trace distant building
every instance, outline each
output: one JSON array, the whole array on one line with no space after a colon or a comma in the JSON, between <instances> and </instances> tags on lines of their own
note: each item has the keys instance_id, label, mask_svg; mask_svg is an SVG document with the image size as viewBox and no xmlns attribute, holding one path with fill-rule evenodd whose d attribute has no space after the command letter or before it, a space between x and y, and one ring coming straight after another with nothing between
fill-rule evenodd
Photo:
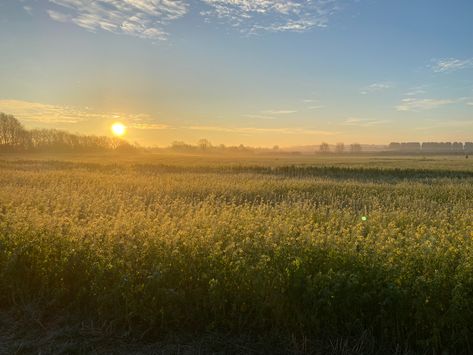
<instances>
[{"instance_id":1,"label":"distant building","mask_svg":"<svg viewBox=\"0 0 473 355\"><path fill-rule=\"evenodd\" d=\"M453 143L452 144L452 151L455 152L463 152L464 148L463 150L463 143L459 142L455 142Z\"/></svg>"},{"instance_id":2,"label":"distant building","mask_svg":"<svg viewBox=\"0 0 473 355\"><path fill-rule=\"evenodd\" d=\"M473 153L473 142L466 142L464 145L464 152L467 153Z\"/></svg>"},{"instance_id":3,"label":"distant building","mask_svg":"<svg viewBox=\"0 0 473 355\"><path fill-rule=\"evenodd\" d=\"M389 144L388 148L390 151L407 152L412 153L416 152L429 153L435 153L439 154L446 153L473 153L473 142L467 142L463 144L462 142L426 142L422 143L414 142L403 142L401 143L393 142Z\"/></svg>"},{"instance_id":4,"label":"distant building","mask_svg":"<svg viewBox=\"0 0 473 355\"><path fill-rule=\"evenodd\" d=\"M452 144L449 142L426 142L422 144L422 151L425 152L451 152L452 150Z\"/></svg>"},{"instance_id":5,"label":"distant building","mask_svg":"<svg viewBox=\"0 0 473 355\"><path fill-rule=\"evenodd\" d=\"M400 150L403 152L420 152L421 150L421 144L418 142L408 142L406 143L401 143L401 145Z\"/></svg>"}]
</instances>

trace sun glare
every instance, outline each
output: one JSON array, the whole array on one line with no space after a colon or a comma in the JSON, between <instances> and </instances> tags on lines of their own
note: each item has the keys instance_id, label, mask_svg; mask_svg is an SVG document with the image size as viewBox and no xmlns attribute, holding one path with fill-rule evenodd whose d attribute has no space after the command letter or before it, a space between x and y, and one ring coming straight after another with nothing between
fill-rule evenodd
<instances>
[{"instance_id":1,"label":"sun glare","mask_svg":"<svg viewBox=\"0 0 473 355\"><path fill-rule=\"evenodd\" d=\"M111 129L114 135L117 136L123 136L126 132L126 127L124 124L117 122L111 126Z\"/></svg>"}]
</instances>

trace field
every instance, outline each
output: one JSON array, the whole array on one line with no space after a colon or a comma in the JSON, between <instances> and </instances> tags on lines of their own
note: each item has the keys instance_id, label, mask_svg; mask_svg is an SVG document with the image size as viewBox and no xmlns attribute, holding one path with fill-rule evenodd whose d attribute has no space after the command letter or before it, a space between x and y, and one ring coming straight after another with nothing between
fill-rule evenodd
<instances>
[{"instance_id":1,"label":"field","mask_svg":"<svg viewBox=\"0 0 473 355\"><path fill-rule=\"evenodd\" d=\"M225 157L221 156L149 155L134 156L40 157L0 156L0 352L25 352L132 352L176 353L358 353L473 352L473 160L460 156L282 156Z\"/></svg>"}]
</instances>

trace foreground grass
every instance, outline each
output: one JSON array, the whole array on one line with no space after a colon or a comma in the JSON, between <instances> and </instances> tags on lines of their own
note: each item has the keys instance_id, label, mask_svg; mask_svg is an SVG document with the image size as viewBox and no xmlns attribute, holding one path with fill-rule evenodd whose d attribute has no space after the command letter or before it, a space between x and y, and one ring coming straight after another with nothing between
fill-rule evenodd
<instances>
[{"instance_id":1,"label":"foreground grass","mask_svg":"<svg viewBox=\"0 0 473 355\"><path fill-rule=\"evenodd\" d=\"M48 329L55 325L105 324L110 334L120 334L142 342L167 339L174 334L193 334L193 339L205 339L204 345L186 344L208 352L222 339L235 339L236 347L217 346L216 351L243 353L245 347L255 352L319 352L360 350L374 353L377 349L448 350L472 352L470 336L473 331L473 172L468 168L452 170L439 165L423 169L374 168L345 165L336 168L257 165L238 166L218 165L159 165L144 161L114 164L38 161L2 161L0 167L0 297L4 315L25 322L24 309L35 308L33 320ZM13 346L19 341L5 335Z\"/></svg>"}]
</instances>

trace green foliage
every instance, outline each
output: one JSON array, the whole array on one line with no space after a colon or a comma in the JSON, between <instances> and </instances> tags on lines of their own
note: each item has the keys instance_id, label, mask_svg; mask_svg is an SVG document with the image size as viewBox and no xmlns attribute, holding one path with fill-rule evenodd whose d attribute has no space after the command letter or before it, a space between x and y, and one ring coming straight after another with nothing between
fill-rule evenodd
<instances>
[{"instance_id":1,"label":"green foliage","mask_svg":"<svg viewBox=\"0 0 473 355\"><path fill-rule=\"evenodd\" d=\"M52 162L0 162L0 303L12 307L18 304L41 303L51 311L90 316L122 326L153 330L156 334L199 329L265 333L302 334L309 337L359 336L368 331L381 341L392 344L407 344L412 347L440 349L471 349L469 337L473 330L473 179L472 171L420 170L397 170L370 168L287 167L167 166L148 164L116 164L112 165Z\"/></svg>"}]
</instances>

